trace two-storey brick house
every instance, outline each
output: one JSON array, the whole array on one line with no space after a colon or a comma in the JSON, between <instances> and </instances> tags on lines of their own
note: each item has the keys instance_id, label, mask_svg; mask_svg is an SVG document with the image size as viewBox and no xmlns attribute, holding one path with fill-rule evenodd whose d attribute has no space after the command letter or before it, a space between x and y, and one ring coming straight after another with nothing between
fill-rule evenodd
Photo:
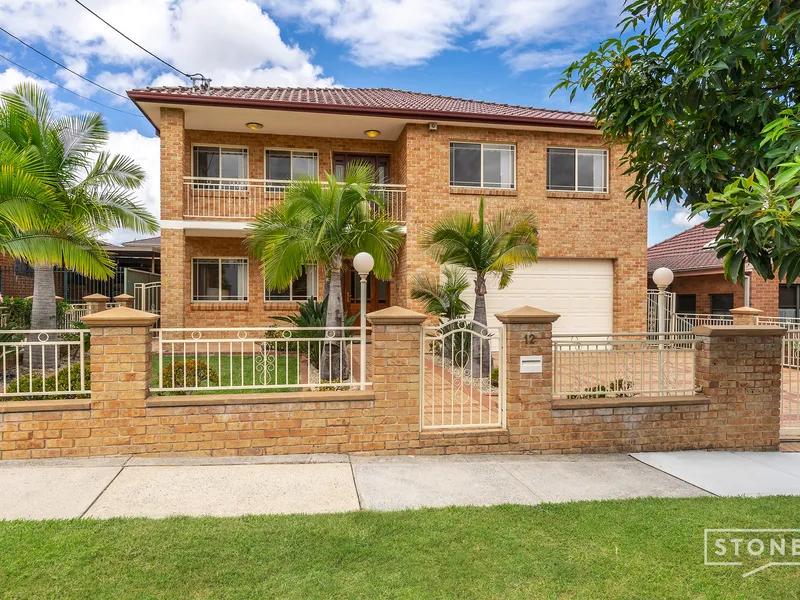
<instances>
[{"instance_id":1,"label":"two-storey brick house","mask_svg":"<svg viewBox=\"0 0 800 600\"><path fill-rule=\"evenodd\" d=\"M271 316L294 310L299 300L322 294L321 274L312 266L287 291L266 290L257 264L249 255L243 242L247 223L259 211L279 200L286 182L302 174L342 173L350 161L367 160L374 166L389 214L404 226L406 239L390 282L370 280L368 301L370 311L393 305L419 308L410 298L409 288L414 274L435 273L438 267L419 246L424 228L451 210L476 210L481 194L486 198L487 214L507 206L523 206L537 214L540 231L540 260L535 266L516 270L512 285L502 292L492 287L487 298L489 314L526 303L562 314L558 329L565 332L643 331L645 326L647 212L626 200L625 189L631 184L620 166L621 147L604 145L590 115L498 104L385 89L213 88L207 91L168 87L133 90L128 94L156 128L161 138L162 322L169 327L264 325ZM358 306L356 276L344 273L345 304L355 313Z\"/></svg>"}]
</instances>

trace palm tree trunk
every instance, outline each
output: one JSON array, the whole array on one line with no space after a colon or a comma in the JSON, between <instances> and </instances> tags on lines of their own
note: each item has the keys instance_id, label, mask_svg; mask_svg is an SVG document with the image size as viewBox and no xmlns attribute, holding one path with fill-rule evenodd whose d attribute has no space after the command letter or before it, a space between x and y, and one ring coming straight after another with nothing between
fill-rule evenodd
<instances>
[{"instance_id":1,"label":"palm tree trunk","mask_svg":"<svg viewBox=\"0 0 800 600\"><path fill-rule=\"evenodd\" d=\"M347 349L345 341L326 341L323 345L320 368L321 381L336 381L343 382L349 380L350 375ZM337 254L332 258L329 283L328 303L326 317L326 328L344 326L344 311L341 274L342 260L341 254ZM326 337L334 339L343 337L343 330L326 332Z\"/></svg>"},{"instance_id":2,"label":"palm tree trunk","mask_svg":"<svg viewBox=\"0 0 800 600\"><path fill-rule=\"evenodd\" d=\"M486 302L485 297L486 293L485 276L477 272L475 283L475 303L473 320L483 325L483 327L473 324L473 334L471 342L471 362L469 370L472 377L477 378L489 377L491 372L491 350L488 338L483 337L488 333L486 329L487 323Z\"/></svg>"},{"instance_id":3,"label":"palm tree trunk","mask_svg":"<svg viewBox=\"0 0 800 600\"><path fill-rule=\"evenodd\" d=\"M48 330L57 329L55 287L53 269L51 265L38 263L34 267L34 288L31 317L31 330ZM55 361L55 347L49 347L43 356L41 347L34 347L31 352L30 362L35 370L44 367L49 369L54 367ZM30 334L28 340L35 341L39 340L39 334Z\"/></svg>"}]
</instances>

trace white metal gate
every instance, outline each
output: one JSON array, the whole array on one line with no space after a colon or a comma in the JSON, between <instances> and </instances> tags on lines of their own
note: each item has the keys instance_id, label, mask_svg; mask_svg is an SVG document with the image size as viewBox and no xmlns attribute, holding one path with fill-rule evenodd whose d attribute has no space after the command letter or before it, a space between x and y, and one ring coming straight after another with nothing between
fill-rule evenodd
<instances>
[{"instance_id":1,"label":"white metal gate","mask_svg":"<svg viewBox=\"0 0 800 600\"><path fill-rule=\"evenodd\" d=\"M487 327L469 319L459 319L434 327L423 327L421 346L420 420L422 429L439 428L504 427L506 422L505 385L505 348L504 329L500 327Z\"/></svg>"},{"instance_id":2,"label":"white metal gate","mask_svg":"<svg viewBox=\"0 0 800 600\"><path fill-rule=\"evenodd\" d=\"M147 312L160 315L161 297L161 282L152 282L150 283L136 283L134 287L134 308Z\"/></svg>"},{"instance_id":3,"label":"white metal gate","mask_svg":"<svg viewBox=\"0 0 800 600\"><path fill-rule=\"evenodd\" d=\"M783 338L782 367L781 421L781 437L785 439L800 439L800 330L791 328Z\"/></svg>"}]
</instances>

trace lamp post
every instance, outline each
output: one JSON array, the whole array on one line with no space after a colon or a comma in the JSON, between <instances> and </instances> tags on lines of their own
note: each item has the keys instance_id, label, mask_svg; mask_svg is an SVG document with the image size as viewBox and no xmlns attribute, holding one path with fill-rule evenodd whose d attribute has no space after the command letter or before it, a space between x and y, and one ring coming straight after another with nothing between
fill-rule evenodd
<instances>
[{"instance_id":1,"label":"lamp post","mask_svg":"<svg viewBox=\"0 0 800 600\"><path fill-rule=\"evenodd\" d=\"M658 337L659 359L659 395L663 395L664 385L664 362L663 353L666 329L666 289L672 282L674 278L673 272L664 266L655 270L653 274L653 280L659 290L658 299Z\"/></svg>"},{"instance_id":2,"label":"lamp post","mask_svg":"<svg viewBox=\"0 0 800 600\"><path fill-rule=\"evenodd\" d=\"M360 252L353 258L353 266L359 275L360 279L360 390L366 390L366 312L367 280L370 272L374 266L374 259L368 252Z\"/></svg>"}]
</instances>

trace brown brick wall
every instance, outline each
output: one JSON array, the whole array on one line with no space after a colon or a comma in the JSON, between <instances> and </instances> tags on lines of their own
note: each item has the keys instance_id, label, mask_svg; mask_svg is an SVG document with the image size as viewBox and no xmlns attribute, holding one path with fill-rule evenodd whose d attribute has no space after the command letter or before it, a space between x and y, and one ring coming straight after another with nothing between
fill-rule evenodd
<instances>
[{"instance_id":1,"label":"brown brick wall","mask_svg":"<svg viewBox=\"0 0 800 600\"><path fill-rule=\"evenodd\" d=\"M673 283L669 286L668 291L678 294L696 294L697 313L706 314L711 312L710 299L711 294L719 294L734 293L734 307L744 306L745 299L743 286L731 283L721 274L691 275L676 274ZM779 283L777 279L766 281L756 275L752 275L750 286L750 306L763 311L765 316L778 316L778 293ZM655 288L651 281L650 287Z\"/></svg>"},{"instance_id":2,"label":"brown brick wall","mask_svg":"<svg viewBox=\"0 0 800 600\"><path fill-rule=\"evenodd\" d=\"M625 191L632 181L619 165L622 149L616 145L609 150L610 182L608 195L552 193L546 192L546 150L548 146L603 147L598 135L458 127L441 125L432 133L426 125L408 125L406 129L408 206L407 211L408 231L404 258L406 274L396 298L407 298L407 283L415 273L435 272L436 266L418 245L424 228L442 215L455 210L477 211L479 195L467 189L452 194L449 184L449 142L454 141L475 141L517 144L517 191L485 190L487 215L510 206L526 208L537 216L540 230L539 251L540 258L575 258L612 259L614 263L614 330L619 331L643 331L645 327L647 211L632 204L625 198ZM407 300L405 306L419 311L419 306Z\"/></svg>"},{"instance_id":3,"label":"brown brick wall","mask_svg":"<svg viewBox=\"0 0 800 600\"><path fill-rule=\"evenodd\" d=\"M476 452L584 453L701 449L777 449L779 433L781 330L766 328L744 335L720 334L719 327L699 337L696 380L704 395L695 404L671 405L669 397L662 403L643 406L615 406L615 401L598 408L552 406L551 324L507 324L507 429L419 431L420 328L417 324L373 324L372 369L373 392L291 395L260 394L249 400L231 395L217 398L198 396L195 400L181 396L148 401L151 339L147 327L110 325L92 327L92 377L90 409L40 410L9 412L0 405L0 459L110 455L120 454L247 455L328 452L387 454L434 454ZM520 374L519 358L524 355L543 356L542 374ZM13 409L18 410L24 403L15 402ZM100 314L114 315L116 308Z\"/></svg>"},{"instance_id":4,"label":"brown brick wall","mask_svg":"<svg viewBox=\"0 0 800 600\"><path fill-rule=\"evenodd\" d=\"M168 176L175 180L175 170L181 166L183 175L191 174L191 144L223 144L248 146L249 174L252 178L264 177L264 149L270 147L318 150L321 173L331 170L332 154L338 151L384 153L391 155L392 182L407 184L407 242L401 250L392 285L393 304L410 307L409 282L413 275L426 272L433 273L437 268L418 246L424 227L451 210L476 210L479 194L471 190L451 191L449 184L449 142L455 140L515 143L517 148L517 191L481 190L487 196L487 214L509 206L523 206L538 215L540 230L540 257L545 258L582 258L614 260L614 329L620 331L644 330L645 324L647 211L631 204L624 196L631 178L623 176L619 162L621 147L610 148L610 190L608 194L546 193L546 149L548 145L602 147L599 136L584 134L460 127L442 125L433 133L425 125L407 125L397 141L324 138L187 130L179 159L164 156L176 152L174 141L184 134L163 130L182 127L182 120L170 112L162 126L162 178ZM174 218L182 193L162 183L162 218ZM166 287L176 271L168 266L178 255L162 251ZM173 327L178 321L169 310L164 325ZM258 316L258 309L249 313Z\"/></svg>"}]
</instances>

